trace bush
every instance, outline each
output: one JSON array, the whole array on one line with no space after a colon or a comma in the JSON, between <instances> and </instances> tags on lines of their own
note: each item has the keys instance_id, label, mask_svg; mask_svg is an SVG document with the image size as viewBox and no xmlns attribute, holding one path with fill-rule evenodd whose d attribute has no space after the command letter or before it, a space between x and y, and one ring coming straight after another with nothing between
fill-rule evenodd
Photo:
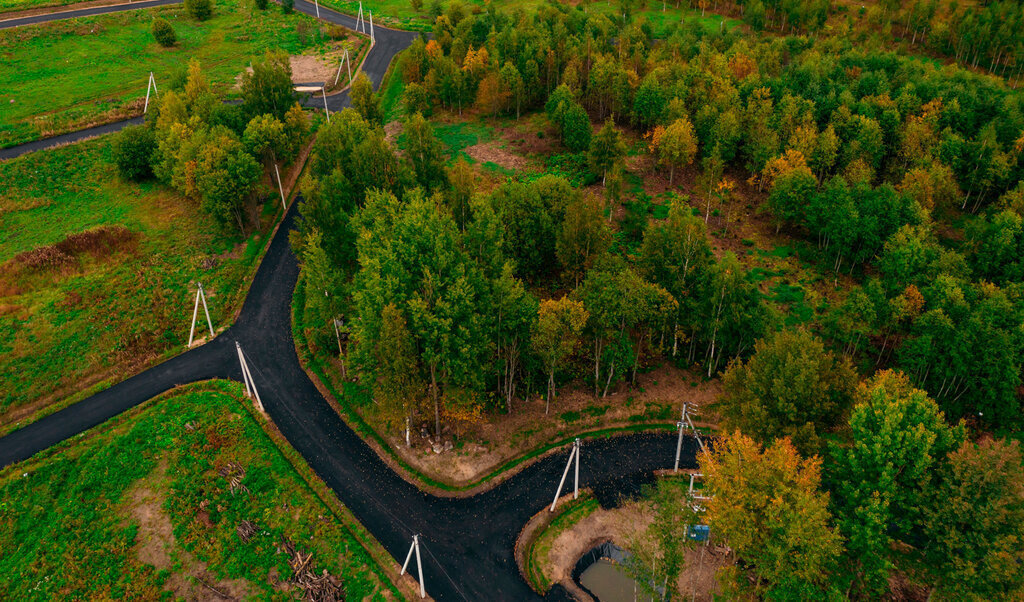
<instances>
[{"instance_id":1,"label":"bush","mask_svg":"<svg viewBox=\"0 0 1024 602\"><path fill-rule=\"evenodd\" d=\"M184 5L187 12L190 16L199 21L203 21L211 17L213 13L213 9L212 0L184 0Z\"/></svg>"},{"instance_id":2,"label":"bush","mask_svg":"<svg viewBox=\"0 0 1024 602\"><path fill-rule=\"evenodd\" d=\"M287 14L292 13L294 6L294 0L281 0L282 13Z\"/></svg>"},{"instance_id":3,"label":"bush","mask_svg":"<svg viewBox=\"0 0 1024 602\"><path fill-rule=\"evenodd\" d=\"M268 0L255 0L255 5L258 10L263 11L267 9L268 7Z\"/></svg>"},{"instance_id":4,"label":"bush","mask_svg":"<svg viewBox=\"0 0 1024 602\"><path fill-rule=\"evenodd\" d=\"M145 126L128 126L118 134L113 143L113 160L122 176L132 180L142 180L152 175L151 158L156 146L155 138L152 130Z\"/></svg>"},{"instance_id":5,"label":"bush","mask_svg":"<svg viewBox=\"0 0 1024 602\"><path fill-rule=\"evenodd\" d=\"M157 42L164 47L170 47L175 45L176 41L176 34L170 23L166 19L160 18L155 18L152 24L152 33Z\"/></svg>"}]
</instances>

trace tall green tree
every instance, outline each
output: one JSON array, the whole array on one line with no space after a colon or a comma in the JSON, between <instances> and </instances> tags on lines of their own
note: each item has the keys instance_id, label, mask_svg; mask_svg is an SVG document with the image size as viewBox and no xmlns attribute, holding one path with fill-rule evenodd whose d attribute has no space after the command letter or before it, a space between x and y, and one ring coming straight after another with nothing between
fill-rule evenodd
<instances>
[{"instance_id":1,"label":"tall green tree","mask_svg":"<svg viewBox=\"0 0 1024 602\"><path fill-rule=\"evenodd\" d=\"M428 190L436 190L445 179L445 157L442 142L436 137L433 127L421 114L417 113L406 120L403 130L406 154L411 162L418 182Z\"/></svg>"},{"instance_id":2,"label":"tall green tree","mask_svg":"<svg viewBox=\"0 0 1024 602\"><path fill-rule=\"evenodd\" d=\"M405 315L418 352L433 409L435 432L439 437L444 404L449 398L461 401L483 388L489 343L485 318L492 311L486 306L487 282L462 246L458 229L449 214L441 209L438 199L411 194L402 202L388 192L374 191L367 195L366 207L359 212L355 226L360 269L353 281L353 302L356 314L353 325L356 364L372 379L375 373L373 354L381 335L380 317L385 304L394 303Z\"/></svg>"},{"instance_id":3,"label":"tall green tree","mask_svg":"<svg viewBox=\"0 0 1024 602\"><path fill-rule=\"evenodd\" d=\"M252 60L252 71L243 72L242 87L243 107L247 115L253 117L264 114L269 114L281 120L296 101L296 96L291 79L292 74L288 55L281 50L268 50L263 56Z\"/></svg>"},{"instance_id":4,"label":"tall green tree","mask_svg":"<svg viewBox=\"0 0 1024 602\"><path fill-rule=\"evenodd\" d=\"M832 429L850 405L857 380L856 373L848 360L834 356L817 337L805 330L783 330L757 342L754 353L747 361L737 360L730 364L723 377L724 394L718 406L724 418L723 425L728 429L739 429L764 445L779 437L790 437L799 451L807 455L815 453L821 446L819 436Z\"/></svg>"},{"instance_id":5,"label":"tall green tree","mask_svg":"<svg viewBox=\"0 0 1024 602\"><path fill-rule=\"evenodd\" d=\"M713 258L705 222L693 214L689 206L679 199L674 199L665 222L653 224L645 230L639 265L642 275L666 289L678 302L678 311L673 321L672 334L672 357L677 355L681 329L700 319L698 308L701 284L706 277Z\"/></svg>"},{"instance_id":6,"label":"tall green tree","mask_svg":"<svg viewBox=\"0 0 1024 602\"><path fill-rule=\"evenodd\" d=\"M356 76L350 88L350 96L352 107L369 123L375 125L383 124L384 116L380 98L373 88L373 84L365 73L360 71Z\"/></svg>"},{"instance_id":7,"label":"tall green tree","mask_svg":"<svg viewBox=\"0 0 1024 602\"><path fill-rule=\"evenodd\" d=\"M613 234L603 215L603 204L598 197L589 196L578 200L567 207L561 230L556 243L556 254L566 274L572 278L577 286L580 280L594 264L611 246Z\"/></svg>"},{"instance_id":8,"label":"tall green tree","mask_svg":"<svg viewBox=\"0 0 1024 602\"><path fill-rule=\"evenodd\" d=\"M588 318L588 313L580 302L564 297L558 300L544 300L539 303L538 314L531 336L531 343L533 350L541 360L547 376L547 387L545 413L549 412L551 399L555 396L556 392L554 375L556 371L572 354L579 344L581 334Z\"/></svg>"},{"instance_id":9,"label":"tall green tree","mask_svg":"<svg viewBox=\"0 0 1024 602\"><path fill-rule=\"evenodd\" d=\"M615 127L613 119L609 118L598 132L591 140L588 159L591 170L595 175L600 174L602 178L602 184L606 184L608 171L622 160L626 152L626 148L619 132Z\"/></svg>"},{"instance_id":10,"label":"tall green tree","mask_svg":"<svg viewBox=\"0 0 1024 602\"><path fill-rule=\"evenodd\" d=\"M413 411L426 388L424 383L413 336L409 330L405 317L393 302L384 306L380 320L381 324L380 336L374 351L374 357L377 363L376 380L373 385L374 397L380 407L381 416L392 428L407 426Z\"/></svg>"},{"instance_id":11,"label":"tall green tree","mask_svg":"<svg viewBox=\"0 0 1024 602\"><path fill-rule=\"evenodd\" d=\"M951 427L933 400L923 391L913 388L905 374L883 370L860 386L856 394L856 404L850 418L851 444L832 446L830 472L831 489L835 492L836 525L847 539L849 589L861 595L876 596L885 590L891 565L889 558L890 542L894 539L906 540L919 535L930 495L938 483L938 472L947 455L964 441L965 431L962 425Z\"/></svg>"}]
</instances>

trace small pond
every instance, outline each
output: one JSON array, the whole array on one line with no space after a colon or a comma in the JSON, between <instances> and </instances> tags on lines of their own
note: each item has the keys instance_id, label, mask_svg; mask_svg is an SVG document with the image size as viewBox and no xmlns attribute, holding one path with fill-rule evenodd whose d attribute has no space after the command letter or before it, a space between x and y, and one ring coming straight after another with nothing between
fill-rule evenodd
<instances>
[{"instance_id":1,"label":"small pond","mask_svg":"<svg viewBox=\"0 0 1024 602\"><path fill-rule=\"evenodd\" d=\"M631 556L628 552L609 542L597 546L582 556L573 570L573 578L599 602L653 602L653 597L642 593L635 580L630 576L623 566Z\"/></svg>"}]
</instances>

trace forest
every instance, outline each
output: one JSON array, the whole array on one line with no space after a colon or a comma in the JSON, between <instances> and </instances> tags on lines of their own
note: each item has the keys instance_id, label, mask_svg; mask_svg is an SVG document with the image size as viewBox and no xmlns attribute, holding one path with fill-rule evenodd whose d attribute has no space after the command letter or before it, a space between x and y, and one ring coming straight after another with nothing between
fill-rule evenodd
<instances>
[{"instance_id":1,"label":"forest","mask_svg":"<svg viewBox=\"0 0 1024 602\"><path fill-rule=\"evenodd\" d=\"M381 97L366 84L352 90L352 107L322 123L312 147L293 244L300 258L314 345L341 351L342 370L366 388L391 430L426 421L438 436L444 426L514 411L524 400L541 396L550 412L565 386L583 387L599 398L635 382L639 370L664 361L722 381L720 441L700 459L716 501L708 508L711 527L725 533L737 557L727 591L775 599L874 599L905 581L944 598L1013 599L1024 585L1024 480L1019 447L1024 308L1024 103L1011 81L1018 73L1020 6L1008 3L957 9L957 26L921 26L911 14L929 7L872 6L882 22L932 50L999 75L859 46L852 36L803 36L825 21L828 4L766 5L757 0L740 7L754 32L683 21L656 39L645 19L615 20L551 2L532 12L450 4L435 20L431 38L419 38L392 66L403 84L401 134L387 133ZM557 173L486 175L463 157L452 159L435 132L437 118L515 119L541 112L558 138ZM742 187L752 218L765 219L813 265L830 293L811 319L797 325L767 300L739 245L724 245ZM662 216L638 210L627 185L638 156L667 177L670 201ZM979 34L1009 9L1016 11L997 35ZM783 515L768 525L764 509L781 502Z\"/></svg>"}]
</instances>

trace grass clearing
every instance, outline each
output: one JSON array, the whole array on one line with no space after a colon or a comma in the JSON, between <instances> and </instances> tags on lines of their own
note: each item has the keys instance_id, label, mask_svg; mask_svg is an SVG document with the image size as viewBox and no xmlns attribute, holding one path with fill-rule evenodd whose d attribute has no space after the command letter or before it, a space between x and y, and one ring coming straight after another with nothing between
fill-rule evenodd
<instances>
[{"instance_id":1,"label":"grass clearing","mask_svg":"<svg viewBox=\"0 0 1024 602\"><path fill-rule=\"evenodd\" d=\"M265 237L256 233L247 240L223 233L196 205L155 182L133 183L122 180L111 162L111 137L106 137L41 152L0 164L0 180L9 184L0 193L0 323L0 433L44 406L71 403L108 382L114 382L163 354L182 350L187 340L195 279L204 283L215 327L225 326L245 296L244 284L264 246ZM128 243L73 254L64 264L30 267L14 256L34 258L67 238L101 227L125 229L132 237Z\"/></svg>"},{"instance_id":2,"label":"grass clearing","mask_svg":"<svg viewBox=\"0 0 1024 602\"><path fill-rule=\"evenodd\" d=\"M0 70L0 147L6 147L142 113L149 72L153 72L160 90L168 89L172 80L183 73L189 59L198 58L214 90L224 95L235 85L235 79L253 58L274 47L291 54L326 51L327 46L316 20L302 14L282 15L276 5L265 11L255 10L250 3L233 0L216 0L214 17L202 23L189 18L179 5L0 30L0 51L6 67ZM179 42L172 48L161 48L151 34L152 19L157 16L167 19L175 30Z\"/></svg>"},{"instance_id":3,"label":"grass clearing","mask_svg":"<svg viewBox=\"0 0 1024 602\"><path fill-rule=\"evenodd\" d=\"M553 544L560 534L571 528L584 518L599 508L599 502L584 490L578 499L567 501L557 509L558 513L546 526L542 526L539 533L535 533L535 538L528 542L524 555L526 578L537 592L545 593L550 589L552 582L551 578L545 569L551 569L548 557Z\"/></svg>"},{"instance_id":4,"label":"grass clearing","mask_svg":"<svg viewBox=\"0 0 1024 602\"><path fill-rule=\"evenodd\" d=\"M284 537L312 556L312 569L341 577L349 600L402 599L367 548L377 550L377 545L355 521L333 509L304 478L305 471L267 434L236 383L213 381L164 396L89 433L0 473L0 547L0 598L12 600L204 598L209 598L209 585L236 596L258 599L294 599L299 590L286 584L292 573L289 554L279 552ZM252 521L257 529L245 542L237 530L242 521ZM244 488L232 492L231 479L239 477Z\"/></svg>"}]
</instances>

